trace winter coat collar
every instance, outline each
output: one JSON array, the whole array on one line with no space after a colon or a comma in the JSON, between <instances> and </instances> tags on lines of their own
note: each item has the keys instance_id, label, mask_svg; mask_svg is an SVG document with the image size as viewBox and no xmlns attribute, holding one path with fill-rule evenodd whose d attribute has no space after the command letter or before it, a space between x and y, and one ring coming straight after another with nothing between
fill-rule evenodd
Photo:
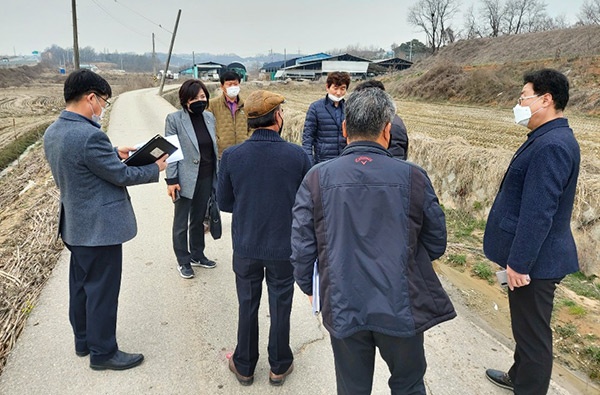
<instances>
[{"instance_id":1,"label":"winter coat collar","mask_svg":"<svg viewBox=\"0 0 600 395\"><path fill-rule=\"evenodd\" d=\"M385 155L391 157L393 157L391 153L390 153L379 144L375 142L366 140L364 141L359 141L353 142L345 147L342 152L341 156L352 154L358 152L369 152L377 154Z\"/></svg>"},{"instance_id":2,"label":"winter coat collar","mask_svg":"<svg viewBox=\"0 0 600 395\"><path fill-rule=\"evenodd\" d=\"M60 118L71 121L85 121L98 128L101 128L101 125L82 115L81 114L66 110L63 110L60 115L59 118Z\"/></svg>"},{"instance_id":3,"label":"winter coat collar","mask_svg":"<svg viewBox=\"0 0 600 395\"><path fill-rule=\"evenodd\" d=\"M529 133L527 135L529 139L539 137L544 134L551 130L556 128L569 127L567 118L556 118L544 124L533 130Z\"/></svg>"},{"instance_id":4,"label":"winter coat collar","mask_svg":"<svg viewBox=\"0 0 600 395\"><path fill-rule=\"evenodd\" d=\"M286 141L276 132L272 130L268 129L256 129L253 133L248 140L251 141L263 141L282 142Z\"/></svg>"}]
</instances>

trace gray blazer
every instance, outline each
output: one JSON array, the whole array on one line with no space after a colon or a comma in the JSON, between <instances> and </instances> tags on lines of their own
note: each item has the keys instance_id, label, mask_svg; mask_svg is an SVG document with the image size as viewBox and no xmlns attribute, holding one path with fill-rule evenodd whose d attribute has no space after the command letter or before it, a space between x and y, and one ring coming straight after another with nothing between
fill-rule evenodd
<instances>
[{"instance_id":1,"label":"gray blazer","mask_svg":"<svg viewBox=\"0 0 600 395\"><path fill-rule=\"evenodd\" d=\"M200 160L200 155L198 141L189 114L183 109L167 115L165 123L165 136L177 135L179 140L184 158L183 160L168 164L166 171L166 176L168 180L176 180L181 188L179 195L192 200L197 180ZM212 140L215 158L218 158L218 151L216 139L215 117L210 111L203 111L203 117ZM216 174L218 163L216 163L213 178L213 188L216 188L217 179Z\"/></svg>"},{"instance_id":2,"label":"gray blazer","mask_svg":"<svg viewBox=\"0 0 600 395\"><path fill-rule=\"evenodd\" d=\"M126 186L159 181L159 167L155 164L139 167L130 167L122 163L107 135L100 129L99 125L81 115L65 110L53 124L49 126L44 135L44 150L55 181L60 190L59 233L65 243L76 246L104 246L120 244L133 238L137 232L136 221Z\"/></svg>"}]
</instances>

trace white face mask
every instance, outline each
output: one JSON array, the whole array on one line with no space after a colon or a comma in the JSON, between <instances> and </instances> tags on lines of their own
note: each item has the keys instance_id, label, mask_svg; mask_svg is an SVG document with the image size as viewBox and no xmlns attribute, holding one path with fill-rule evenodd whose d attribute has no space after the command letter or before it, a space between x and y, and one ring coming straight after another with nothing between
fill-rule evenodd
<instances>
[{"instance_id":1,"label":"white face mask","mask_svg":"<svg viewBox=\"0 0 600 395\"><path fill-rule=\"evenodd\" d=\"M333 101L333 102L337 102L341 101L344 97L345 96L339 97L334 95L330 93L328 93L328 95L329 99Z\"/></svg>"},{"instance_id":2,"label":"white face mask","mask_svg":"<svg viewBox=\"0 0 600 395\"><path fill-rule=\"evenodd\" d=\"M531 106L522 106L518 104L513 108L514 118L516 123L522 126L527 127L531 116L541 110L542 108L538 109L536 112L532 113L530 107ZM532 103L533 105L539 98Z\"/></svg>"},{"instance_id":3,"label":"white face mask","mask_svg":"<svg viewBox=\"0 0 600 395\"><path fill-rule=\"evenodd\" d=\"M100 124L101 124L101 122L105 113L105 108L103 107L101 107L101 113L98 115L95 114L93 108L94 107L90 105L92 109L92 121L97 123Z\"/></svg>"},{"instance_id":4,"label":"white face mask","mask_svg":"<svg viewBox=\"0 0 600 395\"><path fill-rule=\"evenodd\" d=\"M527 126L532 115L531 110L527 105L527 107L517 104L513 109L515 123L525 127L527 127Z\"/></svg>"},{"instance_id":5,"label":"white face mask","mask_svg":"<svg viewBox=\"0 0 600 395\"><path fill-rule=\"evenodd\" d=\"M227 88L226 89L226 93L228 97L232 99L236 98L240 91L240 87L238 86L231 86Z\"/></svg>"}]
</instances>

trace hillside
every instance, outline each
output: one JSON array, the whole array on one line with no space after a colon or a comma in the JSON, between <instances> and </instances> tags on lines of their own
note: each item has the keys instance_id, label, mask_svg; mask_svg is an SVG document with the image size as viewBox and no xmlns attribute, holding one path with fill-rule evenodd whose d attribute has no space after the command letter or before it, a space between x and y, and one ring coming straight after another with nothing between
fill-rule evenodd
<instances>
[{"instance_id":1,"label":"hillside","mask_svg":"<svg viewBox=\"0 0 600 395\"><path fill-rule=\"evenodd\" d=\"M386 78L388 89L398 97L478 105L498 105L504 107L513 107L522 86L522 75L527 71L546 67L558 69L567 75L571 83L571 99L567 109L589 115L600 115L600 26L587 26L553 31L459 41L442 49L432 57L418 61L409 69Z\"/></svg>"}]
</instances>

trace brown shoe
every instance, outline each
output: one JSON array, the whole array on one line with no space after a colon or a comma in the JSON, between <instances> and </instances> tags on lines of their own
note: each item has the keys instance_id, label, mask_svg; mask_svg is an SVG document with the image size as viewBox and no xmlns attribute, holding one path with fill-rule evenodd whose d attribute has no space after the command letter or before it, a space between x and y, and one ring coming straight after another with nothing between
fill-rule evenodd
<instances>
[{"instance_id":1,"label":"brown shoe","mask_svg":"<svg viewBox=\"0 0 600 395\"><path fill-rule=\"evenodd\" d=\"M230 371L234 373L236 377L240 384L244 386L248 386L253 384L254 376L244 376L240 374L235 366L235 364L233 360L233 355L229 360L229 367Z\"/></svg>"},{"instance_id":2,"label":"brown shoe","mask_svg":"<svg viewBox=\"0 0 600 395\"><path fill-rule=\"evenodd\" d=\"M278 386L282 386L285 381L286 377L292 373L294 368L293 362L286 372L282 374L274 374L271 370L269 373L269 381L271 385Z\"/></svg>"}]
</instances>

